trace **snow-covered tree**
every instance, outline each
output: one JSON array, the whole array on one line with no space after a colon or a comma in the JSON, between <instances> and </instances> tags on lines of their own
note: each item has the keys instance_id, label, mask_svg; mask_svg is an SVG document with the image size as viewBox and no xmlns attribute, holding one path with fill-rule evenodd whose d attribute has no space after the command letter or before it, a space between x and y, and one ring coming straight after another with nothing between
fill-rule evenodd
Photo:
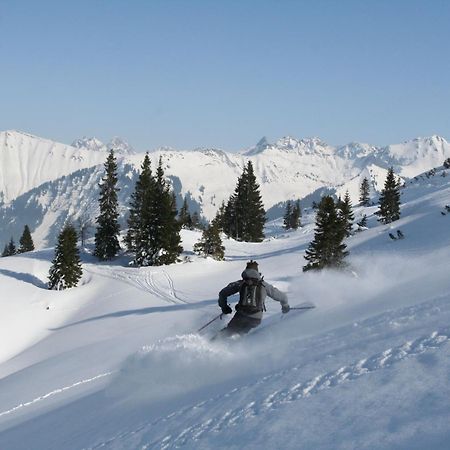
<instances>
[{"instance_id":1,"label":"snow-covered tree","mask_svg":"<svg viewBox=\"0 0 450 450\"><path fill-rule=\"evenodd\" d=\"M115 257L120 249L119 239L120 227L118 221L119 213L119 209L117 193L119 190L116 186L118 181L117 172L117 163L114 155L114 151L110 149L110 152L105 163L105 174L100 185L100 192L99 205L100 213L96 220L98 225L95 237L95 246L94 255L100 260L109 260Z\"/></svg>"},{"instance_id":2,"label":"snow-covered tree","mask_svg":"<svg viewBox=\"0 0 450 450\"><path fill-rule=\"evenodd\" d=\"M77 246L77 234L73 224L67 223L58 236L58 241L55 250L55 256L49 272L49 281L48 288L52 290L61 290L77 286L78 282L82 275L82 268L79 253Z\"/></svg>"}]
</instances>

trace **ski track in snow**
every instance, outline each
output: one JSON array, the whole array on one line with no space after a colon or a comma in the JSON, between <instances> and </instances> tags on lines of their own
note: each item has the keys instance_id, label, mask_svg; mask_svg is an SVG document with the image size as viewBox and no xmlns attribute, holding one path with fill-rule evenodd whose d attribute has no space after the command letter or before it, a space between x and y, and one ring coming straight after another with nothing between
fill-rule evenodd
<instances>
[{"instance_id":1,"label":"ski track in snow","mask_svg":"<svg viewBox=\"0 0 450 450\"><path fill-rule=\"evenodd\" d=\"M209 434L216 433L271 410L279 408L285 405L314 395L324 390L329 389L392 366L408 358L415 357L429 351L438 349L450 341L450 327L446 328L404 343L337 369L326 373L320 374L304 382L291 382L289 386L280 390L276 390L262 398L230 410L225 413L211 417L194 425L187 427L180 433L176 435L168 435L163 438L142 445L141 450L158 448L162 450L184 446L189 442L196 441ZM240 403L243 393L247 390L281 378L288 375L291 380L296 372L301 373L302 365L297 365L285 370L267 375L255 383L247 384L234 389L227 393L181 409L165 417L161 417L150 423L144 424L132 431L126 431L85 450L92 450L106 447L123 439L127 440L138 433L142 432L147 433L152 427L166 423L181 417L188 418L189 414L202 413L209 410L210 405L214 404L224 398L229 399L235 398L234 403ZM126 440L124 444L126 449Z\"/></svg>"},{"instance_id":2,"label":"ski track in snow","mask_svg":"<svg viewBox=\"0 0 450 450\"><path fill-rule=\"evenodd\" d=\"M132 286L149 293L170 303L177 304L182 303L189 304L189 302L180 298L176 291L173 280L169 274L165 271L152 271L148 268L141 270L137 273L127 271L123 270L107 271L100 270L90 265L87 271L93 274L124 282ZM165 286L161 287L155 279L157 275L162 275L165 280Z\"/></svg>"},{"instance_id":3,"label":"ski track in snow","mask_svg":"<svg viewBox=\"0 0 450 450\"><path fill-rule=\"evenodd\" d=\"M107 372L105 373L99 374L93 377L81 380L74 383L70 385L59 388L45 394L37 397L31 400L20 404L8 410L0 412L0 417L8 415L21 409L27 407L54 396L65 392L76 387L87 384L102 378L107 377L113 374L115 372Z\"/></svg>"}]
</instances>

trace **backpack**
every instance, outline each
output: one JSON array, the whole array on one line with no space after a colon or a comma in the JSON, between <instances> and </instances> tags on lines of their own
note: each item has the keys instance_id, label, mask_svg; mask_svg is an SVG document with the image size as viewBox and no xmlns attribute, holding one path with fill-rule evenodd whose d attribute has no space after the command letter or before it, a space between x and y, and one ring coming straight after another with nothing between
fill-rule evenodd
<instances>
[{"instance_id":1,"label":"backpack","mask_svg":"<svg viewBox=\"0 0 450 450\"><path fill-rule=\"evenodd\" d=\"M266 310L262 293L263 285L263 281L261 278L256 285L248 285L247 283L243 282L240 288L239 295L240 296L239 301L235 309L247 314L252 314Z\"/></svg>"}]
</instances>

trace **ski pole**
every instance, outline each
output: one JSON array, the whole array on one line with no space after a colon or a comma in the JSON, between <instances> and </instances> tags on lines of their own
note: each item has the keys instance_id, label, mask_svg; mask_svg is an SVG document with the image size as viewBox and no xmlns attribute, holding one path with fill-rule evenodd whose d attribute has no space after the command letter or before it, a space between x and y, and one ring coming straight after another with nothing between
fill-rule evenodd
<instances>
[{"instance_id":1,"label":"ski pole","mask_svg":"<svg viewBox=\"0 0 450 450\"><path fill-rule=\"evenodd\" d=\"M222 313L220 314L211 320L199 329L198 328L197 333L201 331L216 320L220 318L221 320L223 315Z\"/></svg>"},{"instance_id":2,"label":"ski pole","mask_svg":"<svg viewBox=\"0 0 450 450\"><path fill-rule=\"evenodd\" d=\"M314 306L305 306L301 307L291 307L290 310L300 310L309 309L313 309L316 307Z\"/></svg>"}]
</instances>

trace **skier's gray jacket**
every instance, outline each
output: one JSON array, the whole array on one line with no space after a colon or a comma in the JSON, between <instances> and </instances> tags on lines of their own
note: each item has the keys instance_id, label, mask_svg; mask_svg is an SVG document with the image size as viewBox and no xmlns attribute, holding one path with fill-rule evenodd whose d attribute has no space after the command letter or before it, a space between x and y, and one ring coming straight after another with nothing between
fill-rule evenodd
<instances>
[{"instance_id":1,"label":"skier's gray jacket","mask_svg":"<svg viewBox=\"0 0 450 450\"><path fill-rule=\"evenodd\" d=\"M259 283L261 288L260 291L262 305L264 305L266 296L268 296L274 300L279 302L283 305L288 305L288 299L287 295L273 286L267 282L262 279ZM239 292L243 286L246 280L241 280L230 283L219 292L219 298L218 303L221 308L227 305L227 298ZM245 314L245 310L239 310L240 313L248 316L254 318L261 319L263 315L263 310L259 311L252 314Z\"/></svg>"}]
</instances>

